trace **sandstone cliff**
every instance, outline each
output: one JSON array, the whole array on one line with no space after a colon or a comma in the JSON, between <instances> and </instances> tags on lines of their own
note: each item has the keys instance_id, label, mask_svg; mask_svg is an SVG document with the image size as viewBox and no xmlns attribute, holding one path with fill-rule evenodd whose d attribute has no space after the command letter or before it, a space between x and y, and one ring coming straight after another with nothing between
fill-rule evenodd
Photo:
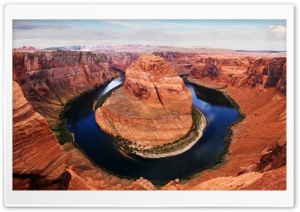
<instances>
[{"instance_id":1,"label":"sandstone cliff","mask_svg":"<svg viewBox=\"0 0 300 212\"><path fill-rule=\"evenodd\" d=\"M199 60L194 63L191 71L191 75L196 78L203 77L209 77L214 78L218 76L221 71L222 70L218 60L216 59L211 58L207 58L207 59L204 58Z\"/></svg>"},{"instance_id":2,"label":"sandstone cliff","mask_svg":"<svg viewBox=\"0 0 300 212\"><path fill-rule=\"evenodd\" d=\"M256 58L247 56L235 55L217 55L213 57L209 57L205 55L199 55L193 59L193 63L190 69L190 77L196 79L201 79L207 77L213 79L219 83L223 83L225 87L229 84L233 85L237 87L243 87L247 86L256 87L266 88L275 87L281 94L286 95L286 57L270 57Z\"/></svg>"},{"instance_id":3,"label":"sandstone cliff","mask_svg":"<svg viewBox=\"0 0 300 212\"><path fill-rule=\"evenodd\" d=\"M48 120L51 127L53 127L57 121L60 112L66 103L75 97L88 90L92 89L109 81L118 74L117 72L109 66L106 55L99 53L72 51L40 51L32 53L24 52L13 52L13 79L19 83L23 91L26 98L35 110L41 114Z\"/></svg>"},{"instance_id":4,"label":"sandstone cliff","mask_svg":"<svg viewBox=\"0 0 300 212\"><path fill-rule=\"evenodd\" d=\"M190 92L185 86L182 80L172 68L170 65L165 62L163 58L152 55L146 55L140 57L135 64L129 67L126 71L126 78L123 87L113 92L111 96L106 101L96 112L96 120L99 126L105 131L115 136L120 136L136 143L150 147L152 146L165 144L176 140L186 135L189 131L192 125L191 108L192 110L192 97Z\"/></svg>"},{"instance_id":5,"label":"sandstone cliff","mask_svg":"<svg viewBox=\"0 0 300 212\"><path fill-rule=\"evenodd\" d=\"M122 179L107 173L94 165L86 158L84 154L74 147L72 143L66 143L63 147L59 145L55 137L51 131L47 122L42 116L35 112L24 97L20 86L15 82L13 82L13 189L16 190L97 190L154 190L156 189L151 182L145 179L132 180Z\"/></svg>"},{"instance_id":6,"label":"sandstone cliff","mask_svg":"<svg viewBox=\"0 0 300 212\"><path fill-rule=\"evenodd\" d=\"M165 59L179 75L184 75L189 74L194 60L198 54L197 53L189 52L177 52L165 51L163 52L153 52L154 55L159 56Z\"/></svg>"},{"instance_id":7,"label":"sandstone cliff","mask_svg":"<svg viewBox=\"0 0 300 212\"><path fill-rule=\"evenodd\" d=\"M63 181L66 164L66 156L62 148L58 143L54 135L50 130L48 123L43 117L34 111L25 98L19 85L15 82L13 82L13 189L65 189Z\"/></svg>"},{"instance_id":8,"label":"sandstone cliff","mask_svg":"<svg viewBox=\"0 0 300 212\"><path fill-rule=\"evenodd\" d=\"M285 94L286 94L286 58L262 58L264 59L259 59L249 66L246 73L247 77L247 81L251 86L262 85L266 88L271 87L276 87L280 93Z\"/></svg>"},{"instance_id":9,"label":"sandstone cliff","mask_svg":"<svg viewBox=\"0 0 300 212\"><path fill-rule=\"evenodd\" d=\"M190 79L196 83L209 87L220 89L234 99L239 106L241 112L245 114L245 119L237 125L231 127L233 133L231 143L228 150L230 154L226 155L224 164L220 168L202 172L200 176L185 184L182 189L191 189L195 188L202 189L227 189L286 189L286 97L284 92L286 85L286 58L264 58L249 61L250 65L246 70L238 70L223 69L217 78L213 80L209 77L200 78L196 80ZM234 182L231 187L224 184L227 180ZM212 179L211 184L207 182Z\"/></svg>"},{"instance_id":10,"label":"sandstone cliff","mask_svg":"<svg viewBox=\"0 0 300 212\"><path fill-rule=\"evenodd\" d=\"M120 71L125 72L126 69L139 58L141 54L137 53L125 52L118 52L114 53L106 53L106 55L109 65L113 68Z\"/></svg>"}]
</instances>

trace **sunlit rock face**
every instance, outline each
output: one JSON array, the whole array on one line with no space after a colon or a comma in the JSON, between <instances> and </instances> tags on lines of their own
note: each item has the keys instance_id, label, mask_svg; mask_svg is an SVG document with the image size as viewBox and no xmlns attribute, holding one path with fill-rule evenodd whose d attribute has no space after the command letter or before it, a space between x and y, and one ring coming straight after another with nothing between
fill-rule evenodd
<instances>
[{"instance_id":1,"label":"sunlit rock face","mask_svg":"<svg viewBox=\"0 0 300 212\"><path fill-rule=\"evenodd\" d=\"M62 148L58 143L55 136L50 129L46 119L32 109L23 95L21 87L15 82L13 82L13 168L13 189L17 190L32 189L65 189L63 181L66 164L66 156Z\"/></svg>"},{"instance_id":2,"label":"sunlit rock face","mask_svg":"<svg viewBox=\"0 0 300 212\"><path fill-rule=\"evenodd\" d=\"M101 53L73 51L36 51L34 52L13 52L13 80L17 82L21 87L25 97L33 108L45 118L46 118L51 128L54 128L59 118L59 114L68 101L87 91L104 84L109 81L117 75L116 71L109 66L106 55Z\"/></svg>"},{"instance_id":3,"label":"sunlit rock face","mask_svg":"<svg viewBox=\"0 0 300 212\"><path fill-rule=\"evenodd\" d=\"M152 55L143 55L132 65L127 68L125 81L122 87L114 91L110 97L105 102L96 112L96 120L98 124L103 130L112 135L121 137L148 147L169 143L174 141L186 135L189 131L192 125L192 97L190 92L185 86L183 81L173 69L163 58Z\"/></svg>"}]
</instances>

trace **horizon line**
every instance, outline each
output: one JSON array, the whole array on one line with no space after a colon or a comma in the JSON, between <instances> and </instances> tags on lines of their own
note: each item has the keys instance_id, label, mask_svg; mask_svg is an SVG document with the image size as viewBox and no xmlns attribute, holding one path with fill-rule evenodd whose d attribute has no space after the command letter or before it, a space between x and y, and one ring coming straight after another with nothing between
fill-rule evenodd
<instances>
[{"instance_id":1,"label":"horizon line","mask_svg":"<svg viewBox=\"0 0 300 212\"><path fill-rule=\"evenodd\" d=\"M31 47L36 49L37 50L49 50L57 48L79 47L113 47L130 46L134 46L153 47L164 47L183 48L190 48L188 49L197 48L206 48L211 49L228 50L240 52L286 52L286 50L266 50L268 49L261 50L257 50L239 49L219 48L215 47L201 46L179 46L161 45L151 45L133 44L123 44L121 45L76 45L58 46L51 46L43 48L38 48L33 46L27 45L29 46L26 45L13 48L12 50L18 49L26 47ZM81 49L79 50L74 50L76 51L80 51Z\"/></svg>"}]
</instances>

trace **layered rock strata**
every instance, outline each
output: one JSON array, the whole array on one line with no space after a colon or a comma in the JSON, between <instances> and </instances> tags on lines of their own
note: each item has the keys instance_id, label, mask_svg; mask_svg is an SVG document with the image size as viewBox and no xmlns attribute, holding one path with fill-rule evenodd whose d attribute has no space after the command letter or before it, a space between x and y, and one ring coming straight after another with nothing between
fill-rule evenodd
<instances>
[{"instance_id":1,"label":"layered rock strata","mask_svg":"<svg viewBox=\"0 0 300 212\"><path fill-rule=\"evenodd\" d=\"M225 158L226 162L219 168L205 171L185 183L172 181L160 189L168 190L179 190L208 189L223 190L227 189L234 190L240 189L251 190L269 190L286 189L286 99L285 95L286 85L286 58L273 58L269 55L257 60L251 54L251 58L246 55L235 55L209 54L205 53L190 55L185 54L161 53L160 56L164 57L174 67L178 67L182 70L191 71L192 78L198 78L195 82L209 87L221 89L235 100L239 105L241 110L246 116L246 120L231 128L233 132L229 153ZM140 179L135 182L117 177L109 174L95 166L76 148L64 148L67 155L67 172L62 171L63 168L59 166L50 158L46 161L40 151L47 153L45 146L41 145L42 142L32 143L37 134L47 138L52 134L49 128L41 127L46 126L38 114L33 111L24 99L22 105L17 100L22 93L20 87L15 91L16 83L14 83L14 104L19 105L14 109L13 144L13 189L20 189L103 189L107 190L144 189L157 189L148 180ZM46 61L50 54L56 56L49 61L57 61L59 57L66 61L70 60L69 68L61 69L62 73L75 68L72 64L79 59L80 52L62 51L45 53L37 52L33 53L19 52L14 52L14 79L19 82L26 97L30 92L29 104L41 106L34 108L49 120L52 116L42 111L50 111L55 115L58 108L63 108L62 104L51 104L52 98L46 104L44 98L39 98L44 94L38 86L49 76L44 73L50 69L44 66L32 68L35 61ZM69 74L62 74L53 81L57 88L49 86L51 92L55 93L54 100L59 96L64 96L65 101L79 94L69 86L59 89L59 82L66 83L69 77L75 80L73 85L77 85L77 79L83 79L81 72L76 76ZM217 61L221 69L216 76L211 76L209 72L202 74L202 68L208 60L203 61L209 57ZM130 54L122 57L125 62L118 63L118 59L110 58L107 62L116 68L125 67L133 63L136 59L130 60ZM32 160L27 158L30 153L33 159L36 153L43 161L43 166L41 160ZM49 170L56 166L57 166L57 174ZM22 82L23 78L31 80L26 83ZM27 161L25 166L20 154ZM47 171L43 171L43 167L48 167ZM110 74L115 72L109 68ZM88 87L83 80L82 85ZM62 92L73 93L68 95ZM65 164L62 158L60 163ZM52 142L54 147L58 144ZM61 67L65 67L61 61ZM70 142L64 145L72 145ZM25 153L21 152L21 146ZM40 137L40 141L45 139ZM38 165L33 165L34 161Z\"/></svg>"},{"instance_id":2,"label":"layered rock strata","mask_svg":"<svg viewBox=\"0 0 300 212\"><path fill-rule=\"evenodd\" d=\"M13 79L18 82L22 89L26 98L35 110L41 114L47 119L52 129L57 122L61 111L68 101L78 96L84 92L93 89L98 86L103 85L119 74L108 64L108 60L105 54L89 52L69 51L38 51L34 52L13 52Z\"/></svg>"},{"instance_id":3,"label":"layered rock strata","mask_svg":"<svg viewBox=\"0 0 300 212\"><path fill-rule=\"evenodd\" d=\"M65 189L63 181L66 164L66 156L62 148L58 143L54 135L50 130L48 123L41 115L35 112L24 97L20 86L15 82L13 82L13 189Z\"/></svg>"},{"instance_id":4,"label":"layered rock strata","mask_svg":"<svg viewBox=\"0 0 300 212\"><path fill-rule=\"evenodd\" d=\"M18 51L16 49L13 53L13 79L18 82L21 87L26 98L34 109L47 119L52 130L59 119L59 114L68 101L78 96L82 93L104 84L119 74L120 71L125 72L126 68L135 62L143 52L128 52L98 53L86 51L69 51L61 50L57 51L43 50L28 51L26 47L24 51ZM255 58L236 54L215 54L188 52L176 52L168 51L164 52L154 52L153 54L163 57L179 75L186 75L190 74L193 78L198 78L209 77L217 79L221 72L230 71L234 76L237 72L242 73L253 63ZM284 81L278 83L284 93Z\"/></svg>"},{"instance_id":5,"label":"layered rock strata","mask_svg":"<svg viewBox=\"0 0 300 212\"><path fill-rule=\"evenodd\" d=\"M232 71L222 72L215 81L208 77L195 80L190 78L194 82L209 87L221 89L238 103L241 112L245 114L245 119L237 125L231 127L233 133L232 140L228 150L230 154L226 155L224 165L217 169L202 172L198 177L185 184L182 189L208 189L208 187L201 185L213 185L206 183L209 181L215 185L210 189L246 189L257 190L266 189L270 190L275 189L286 189L286 97L281 88L286 89L286 73L286 58L265 58L254 61L242 74L238 69L235 75ZM220 184L226 180L232 181L236 179L241 179L245 182L229 187ZM253 176L257 177L254 183L251 181ZM250 180L252 185L247 185L246 180ZM271 81L272 86L266 83ZM272 64L276 64L276 66L271 68ZM264 78L262 81L253 79L259 79ZM214 182L209 180L215 179Z\"/></svg>"},{"instance_id":6,"label":"layered rock strata","mask_svg":"<svg viewBox=\"0 0 300 212\"><path fill-rule=\"evenodd\" d=\"M113 53L107 53L105 54L109 63L110 67L120 71L125 72L126 69L138 59L141 54L141 53L122 52L117 52Z\"/></svg>"},{"instance_id":7,"label":"layered rock strata","mask_svg":"<svg viewBox=\"0 0 300 212\"><path fill-rule=\"evenodd\" d=\"M55 137L51 131L47 122L42 116L35 112L24 97L21 87L15 82L13 82L13 174L13 190L156 190L155 186L147 180L142 178L135 181L126 179L122 179L107 173L94 165L76 148L69 142L63 146L59 145Z\"/></svg>"},{"instance_id":8,"label":"layered rock strata","mask_svg":"<svg viewBox=\"0 0 300 212\"><path fill-rule=\"evenodd\" d=\"M101 128L108 133L116 137L119 136L147 148L172 142L186 135L192 127L192 97L190 92L185 86L183 81L172 68L169 64L165 62L163 58L152 55L144 55L139 58L134 65L130 66L126 71L126 78L123 86L114 92L96 112L96 121Z\"/></svg>"},{"instance_id":9,"label":"layered rock strata","mask_svg":"<svg viewBox=\"0 0 300 212\"><path fill-rule=\"evenodd\" d=\"M246 73L247 77L247 81L253 88L257 85L262 85L266 88L271 87L276 87L280 93L281 93L285 95L286 93L286 58L280 57L276 58L270 58L272 59L265 58L259 59L249 66Z\"/></svg>"}]
</instances>

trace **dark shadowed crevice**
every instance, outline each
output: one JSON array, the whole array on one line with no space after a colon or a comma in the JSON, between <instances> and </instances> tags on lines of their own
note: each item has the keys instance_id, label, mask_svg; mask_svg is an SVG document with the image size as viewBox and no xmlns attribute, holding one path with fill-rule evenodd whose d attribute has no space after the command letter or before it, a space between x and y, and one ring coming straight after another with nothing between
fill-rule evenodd
<instances>
[{"instance_id":1,"label":"dark shadowed crevice","mask_svg":"<svg viewBox=\"0 0 300 212\"><path fill-rule=\"evenodd\" d=\"M156 84L153 84L156 92L161 105L164 107L164 106L161 99L160 95L156 86L154 85Z\"/></svg>"}]
</instances>

